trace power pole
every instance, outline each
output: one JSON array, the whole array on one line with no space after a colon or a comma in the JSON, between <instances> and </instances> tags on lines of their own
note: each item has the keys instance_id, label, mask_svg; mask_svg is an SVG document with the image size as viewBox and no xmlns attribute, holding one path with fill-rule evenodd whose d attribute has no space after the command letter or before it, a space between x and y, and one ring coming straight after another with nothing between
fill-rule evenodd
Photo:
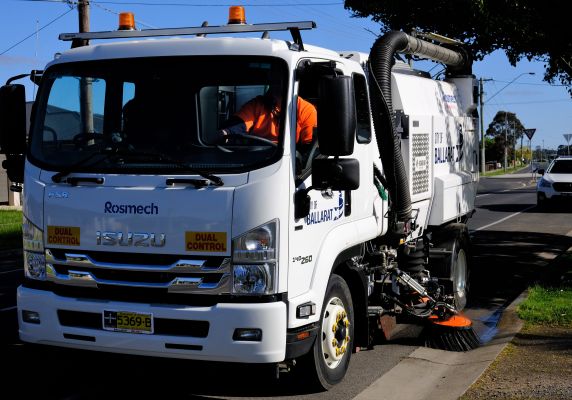
<instances>
[{"instance_id":1,"label":"power pole","mask_svg":"<svg viewBox=\"0 0 572 400\"><path fill-rule=\"evenodd\" d=\"M485 156L485 149L484 126L484 116L483 118L484 110L483 112L484 107L483 100L483 80L482 76L479 80L479 93L480 113L479 111L480 116L480 120L481 142L481 159L480 157L481 165L481 173L486 173Z\"/></svg>"},{"instance_id":2,"label":"power pole","mask_svg":"<svg viewBox=\"0 0 572 400\"><path fill-rule=\"evenodd\" d=\"M79 32L81 33L90 31L90 25L89 0L78 0L77 4L78 16L78 22ZM86 46L89 44L88 40L75 39L72 43L72 48Z\"/></svg>"},{"instance_id":3,"label":"power pole","mask_svg":"<svg viewBox=\"0 0 572 400\"><path fill-rule=\"evenodd\" d=\"M94 133L93 110L93 100L92 79L89 77L82 77L80 81L80 101L82 126L85 133ZM78 12L79 28L79 33L89 32L90 28L89 0L78 0L77 7ZM89 45L89 40L75 39L72 42L72 48L85 46Z\"/></svg>"},{"instance_id":4,"label":"power pole","mask_svg":"<svg viewBox=\"0 0 572 400\"><path fill-rule=\"evenodd\" d=\"M524 166L524 161L523 145L523 141L524 133L521 132L521 144L520 148L521 150L520 157L523 168Z\"/></svg>"},{"instance_id":5,"label":"power pole","mask_svg":"<svg viewBox=\"0 0 572 400\"><path fill-rule=\"evenodd\" d=\"M505 133L504 138L504 162L503 164L504 168L504 172L508 171L507 170L508 148L507 150L508 142L508 121L507 117L508 113L509 112L505 111L505 120L504 129Z\"/></svg>"},{"instance_id":6,"label":"power pole","mask_svg":"<svg viewBox=\"0 0 572 400\"><path fill-rule=\"evenodd\" d=\"M480 110L479 112L480 116L481 150L481 173L485 174L486 170L485 147L484 122L484 89L483 82L489 81L493 80L491 78L487 78L483 79L482 76L479 80L479 100Z\"/></svg>"}]
</instances>

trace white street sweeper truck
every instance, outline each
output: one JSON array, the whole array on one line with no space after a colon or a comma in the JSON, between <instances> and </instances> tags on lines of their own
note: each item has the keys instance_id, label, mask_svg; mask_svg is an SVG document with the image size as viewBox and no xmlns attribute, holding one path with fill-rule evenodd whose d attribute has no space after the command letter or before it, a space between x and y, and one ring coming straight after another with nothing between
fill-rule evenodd
<instances>
[{"instance_id":1,"label":"white street sweeper truck","mask_svg":"<svg viewBox=\"0 0 572 400\"><path fill-rule=\"evenodd\" d=\"M470 250L466 220L472 215L478 179L478 138L476 132L476 85L468 56L459 48L393 31L377 40L369 53L339 52L303 44L301 31L316 28L313 22L247 24L241 9L233 7L228 25L184 28L138 30L131 24L132 16L123 14L119 31L60 34L60 39L73 42L72 49L57 55L42 71L33 71L30 78L39 85L27 136L24 85L9 82L0 89L0 146L13 190L23 190L23 237L25 282L17 290L19 336L26 342L110 352L228 362L260 363L303 370L327 389L344 378L354 349L371 346L379 331L387 335L395 319L427 325L426 344L462 352L479 344L467 319L459 314L467 302ZM255 134L244 120L244 132L223 134L228 121L244 115L244 106L274 94L268 135ZM401 61L398 53L434 60L446 66L445 80L437 80ZM317 114L317 125L301 141L302 107ZM273 31L290 31L291 40L272 39Z\"/></svg>"}]
</instances>

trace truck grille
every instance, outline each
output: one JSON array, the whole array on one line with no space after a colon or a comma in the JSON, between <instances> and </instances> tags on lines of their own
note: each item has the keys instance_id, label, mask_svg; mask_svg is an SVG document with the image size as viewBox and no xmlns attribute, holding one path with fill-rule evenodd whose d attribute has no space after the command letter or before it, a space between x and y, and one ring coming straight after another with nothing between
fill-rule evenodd
<instances>
[{"instance_id":1,"label":"truck grille","mask_svg":"<svg viewBox=\"0 0 572 400\"><path fill-rule=\"evenodd\" d=\"M554 189L555 190L559 192L572 192L572 183L562 182L556 182L552 184Z\"/></svg>"},{"instance_id":2,"label":"truck grille","mask_svg":"<svg viewBox=\"0 0 572 400\"><path fill-rule=\"evenodd\" d=\"M172 294L228 294L230 290L230 259L221 257L183 258L171 255L158 255L94 252L78 254L62 250L46 249L46 266L47 280L58 285L97 289L105 287L134 288L158 290Z\"/></svg>"}]
</instances>

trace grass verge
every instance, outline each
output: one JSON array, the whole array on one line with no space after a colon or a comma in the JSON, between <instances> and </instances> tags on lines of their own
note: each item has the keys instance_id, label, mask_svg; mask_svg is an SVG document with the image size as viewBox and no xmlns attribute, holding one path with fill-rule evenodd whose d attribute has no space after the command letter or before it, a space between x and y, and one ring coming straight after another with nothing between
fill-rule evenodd
<instances>
[{"instance_id":1,"label":"grass verge","mask_svg":"<svg viewBox=\"0 0 572 400\"><path fill-rule=\"evenodd\" d=\"M20 248L22 245L22 212L17 210L0 210L0 250L3 250L15 248Z\"/></svg>"},{"instance_id":2,"label":"grass verge","mask_svg":"<svg viewBox=\"0 0 572 400\"><path fill-rule=\"evenodd\" d=\"M535 324L568 327L572 327L572 287L546 287L538 285L529 288L529 294L527 299L518 307L518 314L521 319L530 324Z\"/></svg>"},{"instance_id":3,"label":"grass verge","mask_svg":"<svg viewBox=\"0 0 572 400\"><path fill-rule=\"evenodd\" d=\"M528 298L518 307L518 315L529 325L542 325L559 327L572 328L572 253L568 252L559 257L551 266L550 270L545 273L543 281L529 288Z\"/></svg>"},{"instance_id":4,"label":"grass verge","mask_svg":"<svg viewBox=\"0 0 572 400\"><path fill-rule=\"evenodd\" d=\"M495 170L487 171L481 176L493 176L506 174L515 172L523 168L522 166L518 166L516 167L509 167L505 172L504 168L497 169Z\"/></svg>"}]
</instances>

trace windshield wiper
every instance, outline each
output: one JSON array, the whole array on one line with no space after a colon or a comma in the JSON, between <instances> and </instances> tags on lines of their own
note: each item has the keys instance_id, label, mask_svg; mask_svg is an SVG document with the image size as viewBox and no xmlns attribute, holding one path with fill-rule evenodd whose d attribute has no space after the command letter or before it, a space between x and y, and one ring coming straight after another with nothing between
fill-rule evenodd
<instances>
[{"instance_id":1,"label":"windshield wiper","mask_svg":"<svg viewBox=\"0 0 572 400\"><path fill-rule=\"evenodd\" d=\"M102 155L106 156L102 158L102 160L110 157L113 153L95 152L69 166L64 168L59 172L55 174L51 178L53 182L57 183L61 183L63 178L70 174L77 168L84 165L93 158L98 155Z\"/></svg>"},{"instance_id":2,"label":"windshield wiper","mask_svg":"<svg viewBox=\"0 0 572 400\"><path fill-rule=\"evenodd\" d=\"M190 163L174 159L170 156L161 153L124 151L122 151L115 153L118 154L128 156L143 157L147 157L149 160L154 161L170 163L189 172L200 176L209 182L205 182L201 180L187 180L183 182L184 178L180 180L172 178L167 179L166 184L171 185L176 182L178 183L191 183L198 187L201 186L207 186L210 181L214 186L223 186L224 184L223 180L217 176L196 168L193 168Z\"/></svg>"},{"instance_id":3,"label":"windshield wiper","mask_svg":"<svg viewBox=\"0 0 572 400\"><path fill-rule=\"evenodd\" d=\"M171 163L179 168L183 168L191 173L198 175L207 180L216 186L221 186L224 184L223 180L219 177L198 169L191 167L191 164L177 160L176 160L169 156L161 153L156 153L140 152L115 148L106 148L99 152L94 153L63 169L59 172L52 176L52 181L58 183L62 182L62 178L68 175L77 168L85 165L93 158L97 155L104 155L100 161L114 157L142 157L152 161L165 162Z\"/></svg>"}]
</instances>

